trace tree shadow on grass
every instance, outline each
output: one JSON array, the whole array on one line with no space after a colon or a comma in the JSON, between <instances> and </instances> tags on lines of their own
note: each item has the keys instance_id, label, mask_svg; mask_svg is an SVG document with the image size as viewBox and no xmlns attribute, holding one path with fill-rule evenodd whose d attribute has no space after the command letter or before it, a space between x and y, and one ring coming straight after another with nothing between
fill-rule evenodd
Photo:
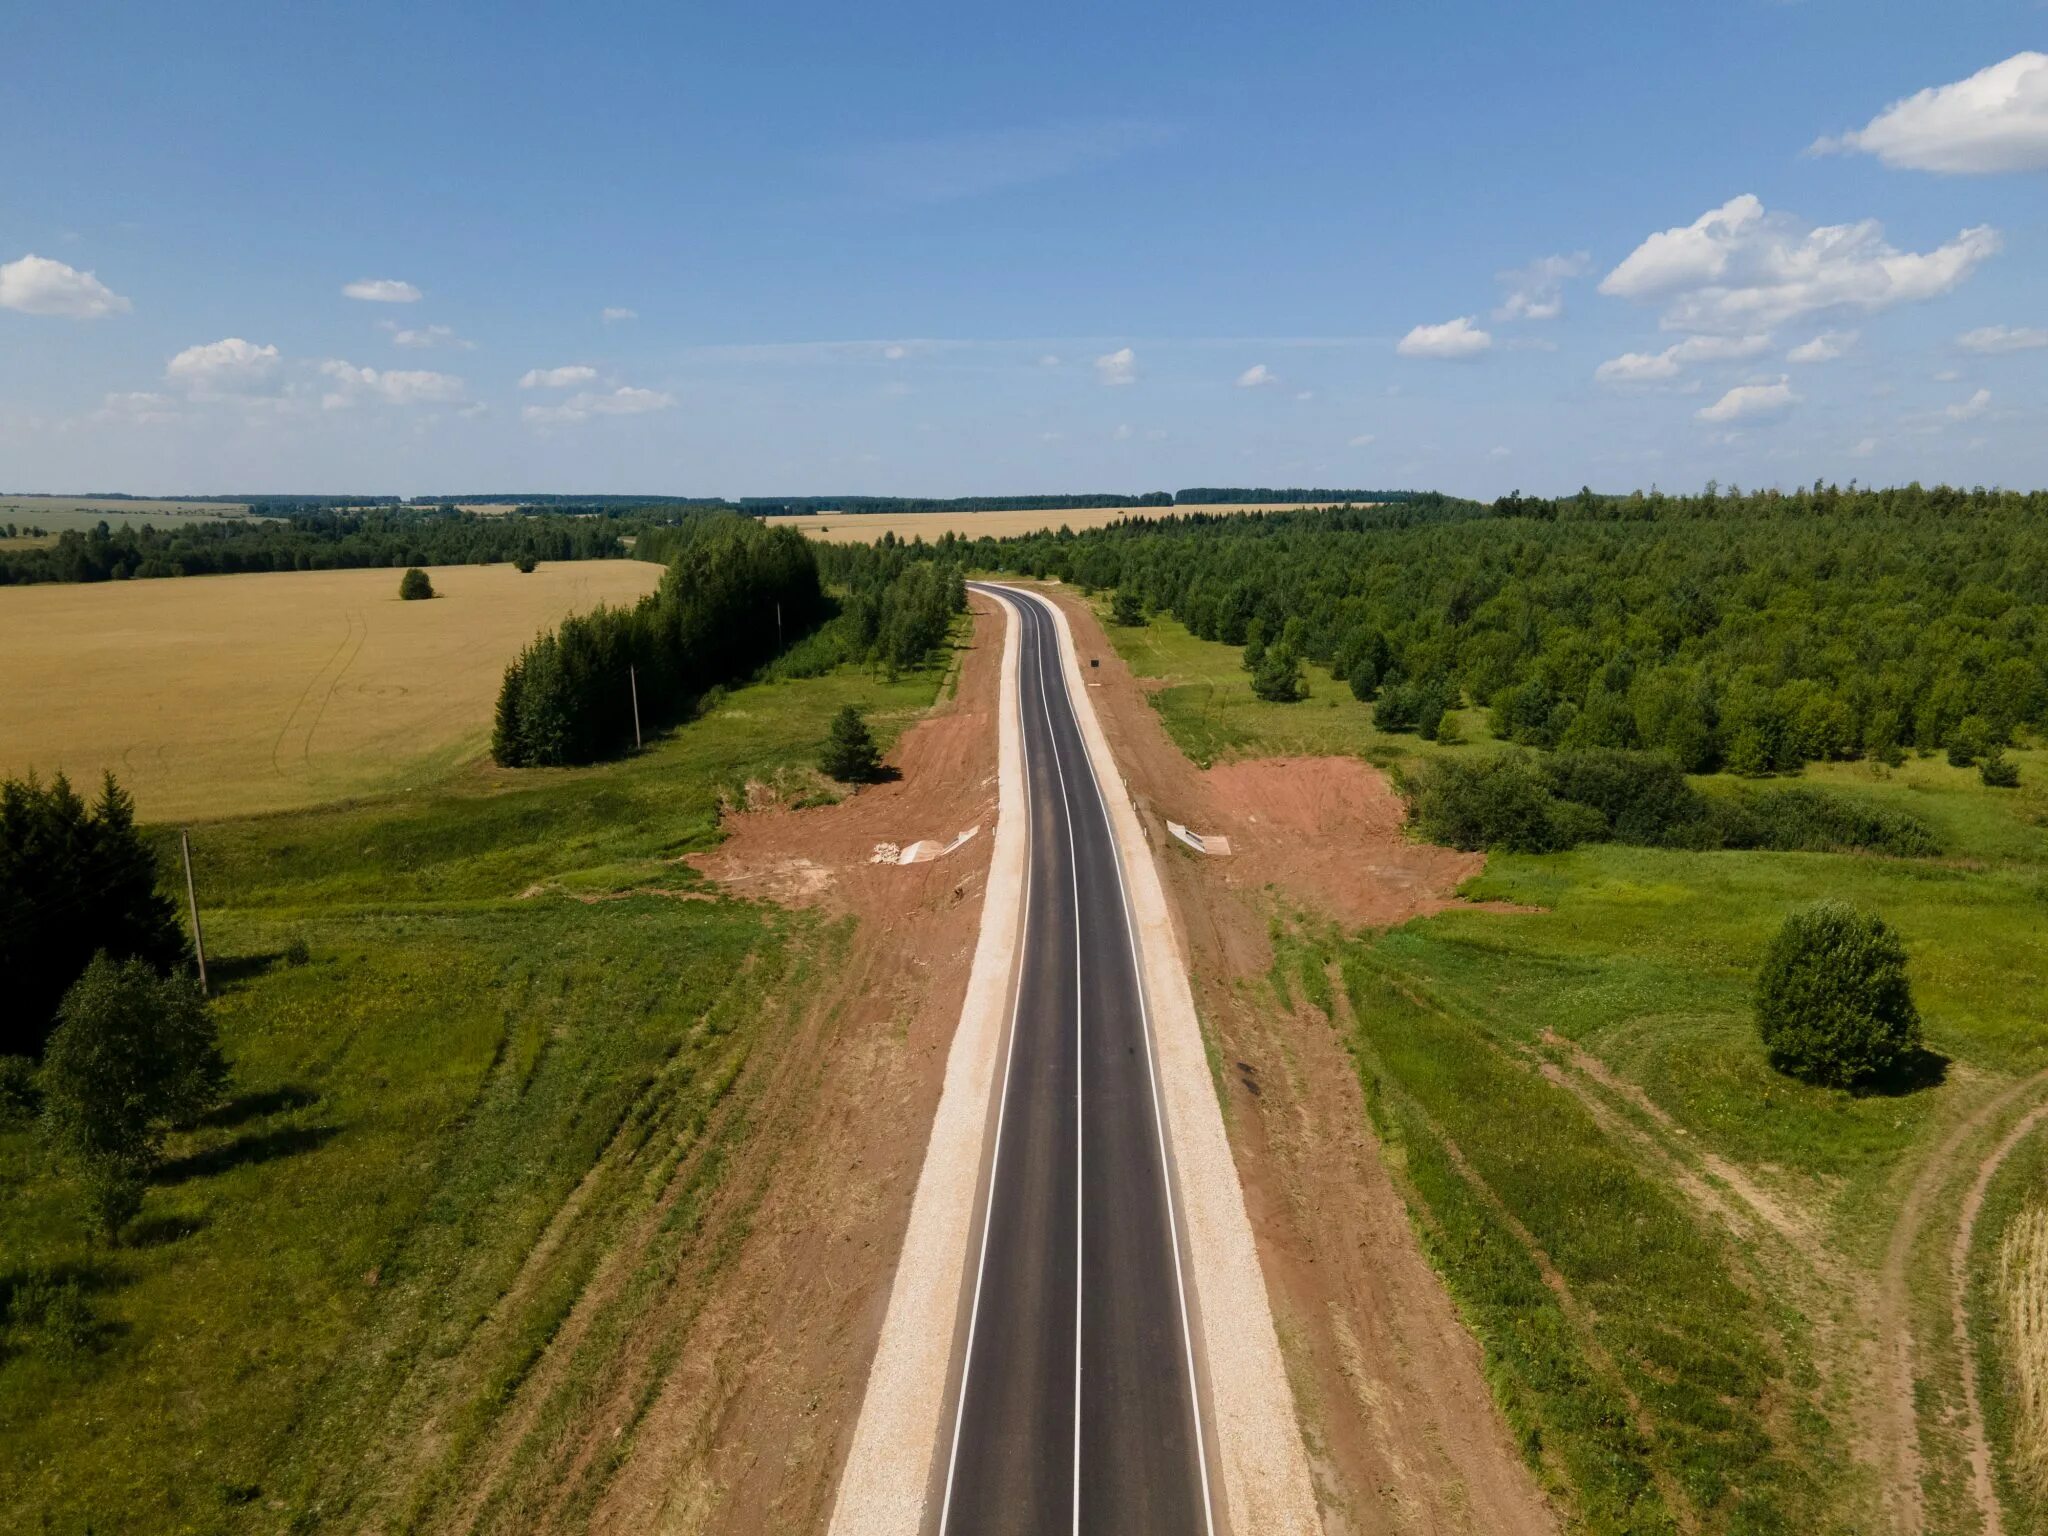
<instances>
[{"instance_id":1,"label":"tree shadow on grass","mask_svg":"<svg viewBox=\"0 0 2048 1536\"><path fill-rule=\"evenodd\" d=\"M209 1226L208 1218L198 1213L182 1212L143 1217L130 1221L124 1230L121 1241L123 1247L131 1249L147 1249L165 1246L195 1235Z\"/></svg>"},{"instance_id":2,"label":"tree shadow on grass","mask_svg":"<svg viewBox=\"0 0 2048 1536\"><path fill-rule=\"evenodd\" d=\"M266 974L286 961L289 951L277 950L243 955L212 957L208 969L208 983L216 992L227 990L249 980Z\"/></svg>"},{"instance_id":3,"label":"tree shadow on grass","mask_svg":"<svg viewBox=\"0 0 2048 1536\"><path fill-rule=\"evenodd\" d=\"M298 1084L285 1084L268 1090L240 1094L204 1114L195 1122L197 1126L212 1128L233 1128L253 1120L310 1106L317 1101L318 1094Z\"/></svg>"},{"instance_id":4,"label":"tree shadow on grass","mask_svg":"<svg viewBox=\"0 0 2048 1536\"><path fill-rule=\"evenodd\" d=\"M246 1135L216 1146L164 1161L150 1182L159 1186L173 1185L196 1178L213 1176L239 1167L269 1162L316 1149L340 1131L339 1125L320 1125L304 1127L287 1127Z\"/></svg>"},{"instance_id":5,"label":"tree shadow on grass","mask_svg":"<svg viewBox=\"0 0 2048 1536\"><path fill-rule=\"evenodd\" d=\"M1903 1097L1925 1089L1939 1086L1945 1081L1951 1059L1941 1053L1917 1047L1889 1072L1864 1080L1854 1091L1857 1098L1890 1098Z\"/></svg>"}]
</instances>

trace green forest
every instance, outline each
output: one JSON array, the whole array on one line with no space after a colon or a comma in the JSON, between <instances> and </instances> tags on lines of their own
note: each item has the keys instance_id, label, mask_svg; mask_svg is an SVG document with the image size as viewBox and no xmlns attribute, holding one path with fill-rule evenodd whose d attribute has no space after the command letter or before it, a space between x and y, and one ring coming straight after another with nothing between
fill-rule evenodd
<instances>
[{"instance_id":1,"label":"green forest","mask_svg":"<svg viewBox=\"0 0 2048 1536\"><path fill-rule=\"evenodd\" d=\"M1986 759L2048 715L2048 494L1913 487L1880 490L1819 486L1793 493L1581 496L1556 500L1508 497L1487 506L1440 497L1388 507L1135 520L1100 530L931 547L935 559L1132 593L1146 610L1169 613L1205 640L1280 646L1329 668L1362 699L1381 699L1381 727L1433 733L1433 723L1461 703L1490 708L1495 734L1532 748L1661 751L1688 772L1794 773L1806 762L1944 749L1961 765Z\"/></svg>"}]
</instances>

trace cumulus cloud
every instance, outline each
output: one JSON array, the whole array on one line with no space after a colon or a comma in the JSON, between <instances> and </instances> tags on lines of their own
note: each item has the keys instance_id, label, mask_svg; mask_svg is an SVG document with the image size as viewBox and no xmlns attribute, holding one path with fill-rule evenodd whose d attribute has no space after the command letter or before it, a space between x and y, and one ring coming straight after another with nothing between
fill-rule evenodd
<instances>
[{"instance_id":1,"label":"cumulus cloud","mask_svg":"<svg viewBox=\"0 0 2048 1536\"><path fill-rule=\"evenodd\" d=\"M1856 343L1860 334L1855 330L1822 332L1807 342L1792 348L1786 355L1788 361L1797 364L1811 364L1831 361L1840 358Z\"/></svg>"},{"instance_id":2,"label":"cumulus cloud","mask_svg":"<svg viewBox=\"0 0 2048 1536\"><path fill-rule=\"evenodd\" d=\"M1745 331L1776 326L1828 310L1875 312L1936 297L1953 290L2002 246L1998 232L1984 225L1964 230L1953 240L1927 253L1901 252L1888 243L1877 220L1811 229L1792 215L1768 212L1756 197L1745 193L1684 226L1652 234L1600 282L1601 293L1663 306L1662 324L1668 329L1691 331Z\"/></svg>"},{"instance_id":3,"label":"cumulus cloud","mask_svg":"<svg viewBox=\"0 0 2048 1536\"><path fill-rule=\"evenodd\" d=\"M565 365L546 369L530 369L519 379L519 387L523 389L546 388L568 388L592 382L597 378L597 371L588 365Z\"/></svg>"},{"instance_id":4,"label":"cumulus cloud","mask_svg":"<svg viewBox=\"0 0 2048 1536\"><path fill-rule=\"evenodd\" d=\"M339 358L321 361L318 372L333 382L321 402L326 409L345 409L365 400L394 405L455 402L464 399L467 389L460 378L429 370L383 370L357 366Z\"/></svg>"},{"instance_id":5,"label":"cumulus cloud","mask_svg":"<svg viewBox=\"0 0 2048 1536\"><path fill-rule=\"evenodd\" d=\"M1458 360L1476 357L1491 348L1493 338L1489 333L1475 326L1472 317L1466 315L1441 324L1417 324L1397 343L1396 350L1401 357L1425 359Z\"/></svg>"},{"instance_id":6,"label":"cumulus cloud","mask_svg":"<svg viewBox=\"0 0 2048 1536\"><path fill-rule=\"evenodd\" d=\"M1277 376L1273 374L1265 364L1261 363L1250 367L1237 376L1234 384L1239 388L1250 389L1273 385L1279 382Z\"/></svg>"},{"instance_id":7,"label":"cumulus cloud","mask_svg":"<svg viewBox=\"0 0 2048 1536\"><path fill-rule=\"evenodd\" d=\"M1731 389L1714 403L1695 412L1699 420L1717 423L1725 423L1748 418L1781 414L1800 399L1790 388L1788 377L1782 376L1775 383L1742 385Z\"/></svg>"},{"instance_id":8,"label":"cumulus cloud","mask_svg":"<svg viewBox=\"0 0 2048 1536\"><path fill-rule=\"evenodd\" d=\"M1591 253L1581 251L1569 254L1544 256L1526 267L1498 273L1498 279L1508 290L1506 298L1494 312L1495 320L1546 320L1558 317L1563 311L1562 287L1565 282L1585 275L1591 268Z\"/></svg>"},{"instance_id":9,"label":"cumulus cloud","mask_svg":"<svg viewBox=\"0 0 2048 1536\"><path fill-rule=\"evenodd\" d=\"M530 423L549 425L582 422L594 416L617 416L642 414L667 409L675 405L675 397L665 392L625 386L606 392L582 391L555 405L530 405L522 409L522 419Z\"/></svg>"},{"instance_id":10,"label":"cumulus cloud","mask_svg":"<svg viewBox=\"0 0 2048 1536\"><path fill-rule=\"evenodd\" d=\"M1974 329L1957 337L1956 344L1963 350L1980 353L2003 353L2048 348L2048 328L2010 328L1999 324Z\"/></svg>"},{"instance_id":11,"label":"cumulus cloud","mask_svg":"<svg viewBox=\"0 0 2048 1536\"><path fill-rule=\"evenodd\" d=\"M346 297L361 301L385 303L410 303L419 301L423 296L422 291L410 282L385 278L361 279L345 284L341 291Z\"/></svg>"},{"instance_id":12,"label":"cumulus cloud","mask_svg":"<svg viewBox=\"0 0 2048 1536\"><path fill-rule=\"evenodd\" d=\"M1128 385L1134 382L1136 377L1136 361L1133 349L1127 346L1098 357L1093 364L1100 384L1112 386Z\"/></svg>"},{"instance_id":13,"label":"cumulus cloud","mask_svg":"<svg viewBox=\"0 0 2048 1536\"><path fill-rule=\"evenodd\" d=\"M187 347L171 358L167 364L164 377L199 393L236 393L259 383L274 371L280 356L276 345L258 345L236 336L214 342Z\"/></svg>"},{"instance_id":14,"label":"cumulus cloud","mask_svg":"<svg viewBox=\"0 0 2048 1536\"><path fill-rule=\"evenodd\" d=\"M77 319L96 319L131 310L130 300L109 290L91 271L80 271L66 264L30 253L13 262L0 264L0 307L32 315Z\"/></svg>"},{"instance_id":15,"label":"cumulus cloud","mask_svg":"<svg viewBox=\"0 0 2048 1536\"><path fill-rule=\"evenodd\" d=\"M1771 346L1771 336L1767 333L1739 337L1694 336L1654 353L1630 352L1604 362L1595 369L1596 382L1611 384L1657 383L1678 377L1687 364L1746 360L1761 354Z\"/></svg>"},{"instance_id":16,"label":"cumulus cloud","mask_svg":"<svg viewBox=\"0 0 2048 1536\"><path fill-rule=\"evenodd\" d=\"M94 413L98 420L123 421L141 424L162 424L180 419L179 402L170 396L154 392L132 391L105 394L101 409Z\"/></svg>"},{"instance_id":17,"label":"cumulus cloud","mask_svg":"<svg viewBox=\"0 0 2048 1536\"><path fill-rule=\"evenodd\" d=\"M1814 152L1861 152L1875 155L1888 166L1952 174L1983 174L2048 170L2048 54L2028 51L1988 67L1963 80L1926 89L1892 104L1862 129L1815 142Z\"/></svg>"},{"instance_id":18,"label":"cumulus cloud","mask_svg":"<svg viewBox=\"0 0 2048 1536\"><path fill-rule=\"evenodd\" d=\"M1992 398L1990 390L1979 388L1968 400L1946 406L1943 414L1951 423L1973 420L1983 415L1989 407Z\"/></svg>"},{"instance_id":19,"label":"cumulus cloud","mask_svg":"<svg viewBox=\"0 0 2048 1536\"><path fill-rule=\"evenodd\" d=\"M609 306L601 309L601 321L606 324L615 324L639 319L637 312L629 307Z\"/></svg>"}]
</instances>

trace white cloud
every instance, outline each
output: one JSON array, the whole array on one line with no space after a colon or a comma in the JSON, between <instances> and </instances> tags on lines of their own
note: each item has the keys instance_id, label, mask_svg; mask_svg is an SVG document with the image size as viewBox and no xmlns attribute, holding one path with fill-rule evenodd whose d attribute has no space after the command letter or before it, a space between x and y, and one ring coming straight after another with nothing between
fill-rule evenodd
<instances>
[{"instance_id":1,"label":"white cloud","mask_svg":"<svg viewBox=\"0 0 2048 1536\"><path fill-rule=\"evenodd\" d=\"M1962 376L1960 370L1951 368L1937 371L1933 376L1936 382L1950 383L1958 381Z\"/></svg>"},{"instance_id":2,"label":"white cloud","mask_svg":"<svg viewBox=\"0 0 2048 1536\"><path fill-rule=\"evenodd\" d=\"M1488 458L1495 461L1504 460L1512 456L1512 449L1502 445L1493 447L1488 453Z\"/></svg>"},{"instance_id":3,"label":"white cloud","mask_svg":"<svg viewBox=\"0 0 2048 1536\"><path fill-rule=\"evenodd\" d=\"M1349 437L1347 445L1354 448L1359 448L1372 445L1376 440L1376 435L1371 433L1360 433Z\"/></svg>"},{"instance_id":4,"label":"white cloud","mask_svg":"<svg viewBox=\"0 0 2048 1536\"><path fill-rule=\"evenodd\" d=\"M519 387L523 389L546 388L567 388L592 382L597 378L597 369L586 365L566 365L547 369L529 369L519 380Z\"/></svg>"},{"instance_id":5,"label":"white cloud","mask_svg":"<svg viewBox=\"0 0 2048 1536\"><path fill-rule=\"evenodd\" d=\"M169 395L153 392L119 392L106 394L100 411L94 413L97 419L125 421L141 424L160 424L180 419L179 402Z\"/></svg>"},{"instance_id":6,"label":"white cloud","mask_svg":"<svg viewBox=\"0 0 2048 1536\"><path fill-rule=\"evenodd\" d=\"M459 377L426 370L383 370L357 366L339 358L320 362L318 371L334 383L321 402L326 409L345 409L364 399L394 405L461 401L468 391Z\"/></svg>"},{"instance_id":7,"label":"white cloud","mask_svg":"<svg viewBox=\"0 0 2048 1536\"><path fill-rule=\"evenodd\" d=\"M632 321L639 319L637 311L628 307L608 306L601 310L601 321L607 325Z\"/></svg>"},{"instance_id":8,"label":"white cloud","mask_svg":"<svg viewBox=\"0 0 2048 1536\"><path fill-rule=\"evenodd\" d=\"M473 350L475 344L458 336L451 327L443 324L434 324L419 328L401 328L390 322L380 322L381 327L390 331L395 345L410 349L426 349L444 347L460 350Z\"/></svg>"},{"instance_id":9,"label":"white cloud","mask_svg":"<svg viewBox=\"0 0 2048 1536\"><path fill-rule=\"evenodd\" d=\"M231 393L242 391L266 378L276 367L280 354L276 345L257 345L236 336L214 342L187 347L171 358L165 367L165 378L198 392Z\"/></svg>"},{"instance_id":10,"label":"white cloud","mask_svg":"<svg viewBox=\"0 0 2048 1536\"><path fill-rule=\"evenodd\" d=\"M1591 267L1591 253L1582 252L1542 257L1527 267L1498 273L1498 280L1508 288L1508 295L1494 313L1495 320L1546 320L1558 317L1563 311L1562 288L1566 281L1584 276Z\"/></svg>"},{"instance_id":11,"label":"white cloud","mask_svg":"<svg viewBox=\"0 0 2048 1536\"><path fill-rule=\"evenodd\" d=\"M1891 105L1864 128L1814 143L1815 152L1858 151L1875 155L1888 166L1945 173L1980 174L2048 170L2048 54L2029 51L1990 66L1961 81L1923 90Z\"/></svg>"},{"instance_id":12,"label":"white cloud","mask_svg":"<svg viewBox=\"0 0 2048 1536\"><path fill-rule=\"evenodd\" d=\"M1038 360L1039 366L1043 368L1055 368L1060 366L1061 360L1057 355L1048 353L1041 356Z\"/></svg>"},{"instance_id":13,"label":"white cloud","mask_svg":"<svg viewBox=\"0 0 2048 1536\"><path fill-rule=\"evenodd\" d=\"M1134 382L1136 377L1136 361L1133 349L1127 346L1096 358L1094 365L1099 382L1104 385L1128 385Z\"/></svg>"},{"instance_id":14,"label":"white cloud","mask_svg":"<svg viewBox=\"0 0 2048 1536\"><path fill-rule=\"evenodd\" d=\"M1119 424L1114 430L1112 436L1115 441L1127 441L1134 435L1132 427L1128 424Z\"/></svg>"},{"instance_id":15,"label":"white cloud","mask_svg":"<svg viewBox=\"0 0 2048 1536\"><path fill-rule=\"evenodd\" d=\"M1396 350L1400 356L1411 358L1456 360L1474 358L1492 346L1491 334L1473 325L1473 317L1466 316L1437 325L1417 324L1397 343Z\"/></svg>"},{"instance_id":16,"label":"white cloud","mask_svg":"<svg viewBox=\"0 0 2048 1536\"><path fill-rule=\"evenodd\" d=\"M1964 230L1951 242L1924 254L1901 252L1886 242L1878 221L1812 228L1790 215L1767 212L1756 196L1744 194L1688 225L1652 234L1599 283L1602 294L1664 305L1663 326L1686 331L1754 330L1789 323L1804 316L1837 309L1869 313L1936 297L1954 289L2002 246L1999 234L1986 225Z\"/></svg>"},{"instance_id":17,"label":"white cloud","mask_svg":"<svg viewBox=\"0 0 2048 1536\"><path fill-rule=\"evenodd\" d=\"M1656 382L1677 378L1688 363L1736 361L1755 357L1768 349L1772 338L1768 333L1738 337L1693 336L1655 353L1627 353L1601 363L1595 371L1596 382L1612 384L1626 384Z\"/></svg>"},{"instance_id":18,"label":"white cloud","mask_svg":"<svg viewBox=\"0 0 2048 1536\"><path fill-rule=\"evenodd\" d=\"M1992 399L1991 392L1987 389L1979 388L1968 400L1949 405L1944 410L1945 417L1950 421L1959 422L1973 420L1983 415L1988 408Z\"/></svg>"},{"instance_id":19,"label":"white cloud","mask_svg":"<svg viewBox=\"0 0 2048 1536\"><path fill-rule=\"evenodd\" d=\"M1867 458L1873 455L1879 446L1878 439L1872 436L1866 436L1850 447L1849 453L1852 457L1861 458Z\"/></svg>"},{"instance_id":20,"label":"white cloud","mask_svg":"<svg viewBox=\"0 0 2048 1536\"><path fill-rule=\"evenodd\" d=\"M892 343L884 346L882 355L886 360L895 361L904 359L908 354L908 349L900 343Z\"/></svg>"},{"instance_id":21,"label":"white cloud","mask_svg":"<svg viewBox=\"0 0 2048 1536\"><path fill-rule=\"evenodd\" d=\"M64 263L30 253L13 262L0 265L0 307L32 315L79 319L96 319L131 310L130 300L109 290L91 271L79 271Z\"/></svg>"},{"instance_id":22,"label":"white cloud","mask_svg":"<svg viewBox=\"0 0 2048 1536\"><path fill-rule=\"evenodd\" d=\"M1298 402L1306 402L1315 399L1315 392L1312 390L1302 390L1296 392L1293 398Z\"/></svg>"},{"instance_id":23,"label":"white cloud","mask_svg":"<svg viewBox=\"0 0 2048 1536\"><path fill-rule=\"evenodd\" d=\"M1699 420L1721 423L1782 413L1801 398L1792 391L1787 377L1781 376L1776 382L1767 384L1748 384L1731 389L1713 404L1699 410L1696 414Z\"/></svg>"},{"instance_id":24,"label":"white cloud","mask_svg":"<svg viewBox=\"0 0 2048 1536\"><path fill-rule=\"evenodd\" d=\"M1279 382L1277 376L1273 374L1265 364L1261 363L1249 367L1236 378L1235 383L1237 388L1250 389L1273 385Z\"/></svg>"},{"instance_id":25,"label":"white cloud","mask_svg":"<svg viewBox=\"0 0 2048 1536\"><path fill-rule=\"evenodd\" d=\"M581 422L593 416L637 415L671 408L676 402L673 396L665 392L625 386L606 392L579 392L557 405L546 406L532 405L522 408L522 419L530 423L545 425Z\"/></svg>"},{"instance_id":26,"label":"white cloud","mask_svg":"<svg viewBox=\"0 0 2048 1536\"><path fill-rule=\"evenodd\" d=\"M381 279L361 279L345 284L341 291L346 297L362 301L386 303L409 303L419 301L423 296L422 291L410 282L385 278Z\"/></svg>"},{"instance_id":27,"label":"white cloud","mask_svg":"<svg viewBox=\"0 0 2048 1536\"><path fill-rule=\"evenodd\" d=\"M1840 358L1855 344L1859 336L1857 330L1823 332L1806 342L1791 349L1786 355L1788 361L1797 364L1809 364L1827 362Z\"/></svg>"},{"instance_id":28,"label":"white cloud","mask_svg":"<svg viewBox=\"0 0 2048 1536\"><path fill-rule=\"evenodd\" d=\"M2048 348L2048 328L2010 328L1999 324L1975 329L1958 336L1956 343L1963 350L1980 353L2003 353Z\"/></svg>"}]
</instances>

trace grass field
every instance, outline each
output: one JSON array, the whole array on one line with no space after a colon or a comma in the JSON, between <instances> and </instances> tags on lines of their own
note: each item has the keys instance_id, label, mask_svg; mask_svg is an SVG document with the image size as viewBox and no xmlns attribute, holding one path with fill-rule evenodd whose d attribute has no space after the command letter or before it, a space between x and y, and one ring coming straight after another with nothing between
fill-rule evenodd
<instances>
[{"instance_id":1,"label":"grass field","mask_svg":"<svg viewBox=\"0 0 2048 1536\"><path fill-rule=\"evenodd\" d=\"M837 708L862 703L885 744L930 704L942 680L938 667L889 683L855 673L747 686L629 761L590 769L462 773L411 793L202 826L193 843L234 1099L197 1129L177 1134L128 1243L112 1250L87 1243L70 1185L52 1175L29 1131L0 1131L0 1530L202 1532L522 1528L516 1502L473 1524L450 1513L482 1485L472 1458L573 1308L582 1332L525 1445L545 1443L549 1419L616 1370L627 1331L689 1309L654 1304L715 1274L747 1227L749 1193L774 1165L756 1145L754 1053L777 1049L835 964L845 936L819 920L711 895L676 856L716 840L720 800L811 764ZM550 1475L545 1457L493 1468L499 1495ZM592 1283L626 1231L638 1260L614 1287ZM82 1294L85 1316L48 1303L67 1282ZM727 1169L752 1158L744 1187L727 1188ZM225 582L190 580L159 586L218 591Z\"/></svg>"},{"instance_id":2,"label":"grass field","mask_svg":"<svg viewBox=\"0 0 2048 1536\"><path fill-rule=\"evenodd\" d=\"M0 531L10 522L20 527L39 526L52 535L68 531L87 531L103 520L114 526L142 524L164 527L181 523L249 518L252 514L246 504L143 499L49 496L0 494Z\"/></svg>"},{"instance_id":3,"label":"grass field","mask_svg":"<svg viewBox=\"0 0 2048 1536\"><path fill-rule=\"evenodd\" d=\"M0 692L0 774L64 771L81 784L111 768L135 794L145 819L225 816L314 804L347 795L429 783L484 750L503 667L534 634L572 611L634 600L658 584L659 565L621 560L546 564L524 576L509 564L434 568L435 600L409 603L397 599L398 572L372 569L0 588L0 654L7 658L10 684Z\"/></svg>"},{"instance_id":4,"label":"grass field","mask_svg":"<svg viewBox=\"0 0 2048 1536\"><path fill-rule=\"evenodd\" d=\"M827 542L874 542L888 532L905 541L920 537L931 541L949 532L965 538L1009 538L1066 527L1079 531L1107 526L1135 517L1154 517L1181 512L1283 511L1299 504L1251 506L1240 505L1142 509L1106 507L1037 510L919 513L838 513L768 517L769 524L794 527Z\"/></svg>"},{"instance_id":5,"label":"grass field","mask_svg":"<svg viewBox=\"0 0 2048 1536\"><path fill-rule=\"evenodd\" d=\"M2048 1065L2039 1006L2048 963L2048 751L2021 751L2023 789L1997 792L1938 759L1913 759L1894 772L1862 763L1814 766L1807 779L1914 812L1943 840L1941 860L1731 852L1700 854L1596 844L1556 856L1494 856L1466 894L1535 910L1457 909L1386 932L1344 933L1287 913L1271 986L1344 1021L1373 1116L1427 1249L1486 1351L1494 1389L1531 1458L1591 1531L1879 1529L1885 1477L1869 1448L1894 1391L1859 1351L1910 1326L1920 1349L1917 1398L1929 1531L1974 1531L1952 1412L1960 1379L1945 1279L1957 1208L1991 1134L1950 1167L1937 1159L1953 1129L2003 1088ZM1939 1083L1897 1096L1856 1097L1804 1087L1771 1071L1756 1040L1749 990L1763 946L1788 910L1835 895L1882 914L1904 936L1930 1048L1947 1062ZM1477 709L1462 716L1470 744L1446 748L1373 731L1369 710L1314 668L1308 702L1278 706L1253 699L1237 653L1161 620L1110 635L1136 670L1166 683L1153 698L1170 733L1194 758L1351 751L1388 764L1432 753L1496 751ZM2011 1363L1998 1355L1983 1281L2009 1218L2040 1196L2038 1151L2002 1172L1977 1233L1973 1318L1987 1343L1986 1416L2001 1451L2012 1444ZM1925 1228L1906 1226L1903 1310L1888 1314L1882 1271L1913 1181L1933 1178ZM2035 1530L2045 1501L2008 1480L2008 1530ZM1323 978L1335 971L1346 993L1340 1009Z\"/></svg>"}]
</instances>

